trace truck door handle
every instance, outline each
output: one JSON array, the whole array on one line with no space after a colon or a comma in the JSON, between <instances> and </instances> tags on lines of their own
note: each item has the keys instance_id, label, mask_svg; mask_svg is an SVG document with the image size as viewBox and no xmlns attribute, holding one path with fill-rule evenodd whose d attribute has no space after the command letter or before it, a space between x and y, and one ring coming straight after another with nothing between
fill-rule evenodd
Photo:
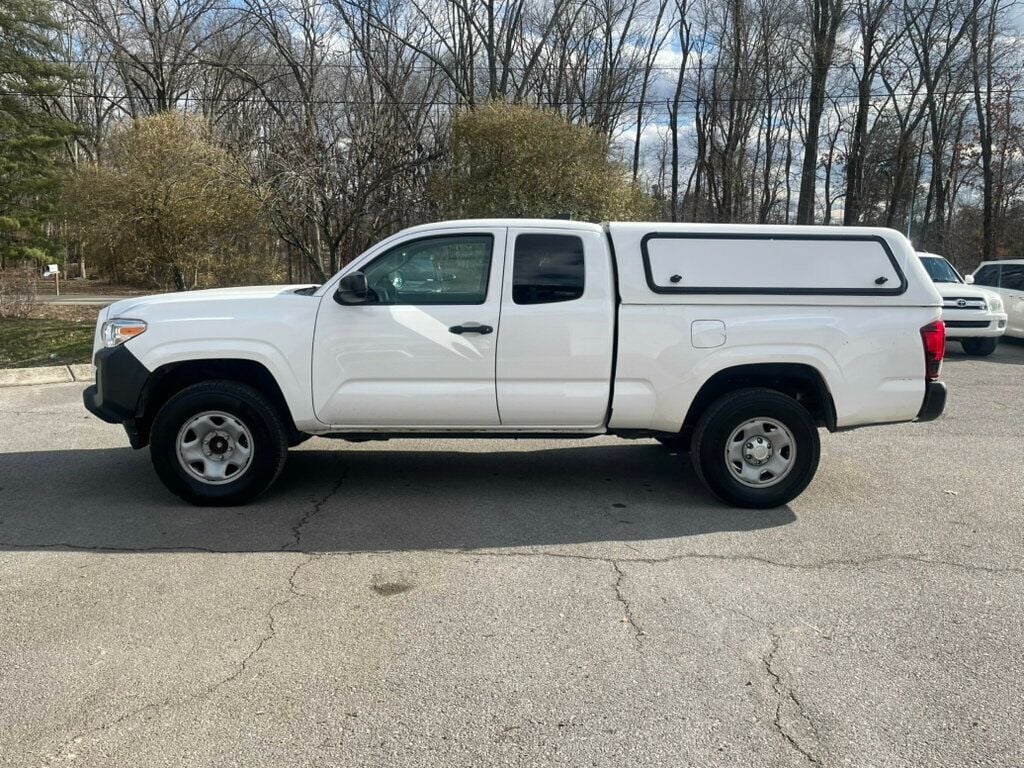
<instances>
[{"instance_id":1,"label":"truck door handle","mask_svg":"<svg viewBox=\"0 0 1024 768\"><path fill-rule=\"evenodd\" d=\"M491 334L493 332L493 328L488 325L456 325L449 328L449 331L454 334L475 333L483 335Z\"/></svg>"}]
</instances>

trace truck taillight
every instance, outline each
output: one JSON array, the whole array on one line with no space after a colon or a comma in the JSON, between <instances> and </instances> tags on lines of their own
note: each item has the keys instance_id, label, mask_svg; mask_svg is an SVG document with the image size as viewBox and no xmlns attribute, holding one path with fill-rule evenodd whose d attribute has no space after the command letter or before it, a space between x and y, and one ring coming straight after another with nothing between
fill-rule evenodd
<instances>
[{"instance_id":1,"label":"truck taillight","mask_svg":"<svg viewBox=\"0 0 1024 768\"><path fill-rule=\"evenodd\" d=\"M931 381L938 379L945 350L945 325L941 319L921 328L920 332L924 349L926 365L926 380Z\"/></svg>"}]
</instances>

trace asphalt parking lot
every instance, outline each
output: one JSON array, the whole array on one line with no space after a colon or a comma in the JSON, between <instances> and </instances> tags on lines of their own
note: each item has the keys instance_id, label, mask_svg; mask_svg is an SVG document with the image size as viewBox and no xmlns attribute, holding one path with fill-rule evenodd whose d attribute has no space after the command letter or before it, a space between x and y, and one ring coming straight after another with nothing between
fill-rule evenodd
<instances>
[{"instance_id":1,"label":"asphalt parking lot","mask_svg":"<svg viewBox=\"0 0 1024 768\"><path fill-rule=\"evenodd\" d=\"M122 431L88 416L80 405L80 384L0 389L0 765L7 766L800 766L1024 766L1024 344L1003 344L990 359L967 359L951 344L942 375L952 389L946 416L931 424L888 426L823 437L822 468L809 490L787 508L758 513L725 508L701 489L684 459L649 441L395 441L373 445L314 440L293 451L283 476L271 492L250 508L222 510L183 507L158 484L146 452L131 452Z\"/></svg>"}]
</instances>

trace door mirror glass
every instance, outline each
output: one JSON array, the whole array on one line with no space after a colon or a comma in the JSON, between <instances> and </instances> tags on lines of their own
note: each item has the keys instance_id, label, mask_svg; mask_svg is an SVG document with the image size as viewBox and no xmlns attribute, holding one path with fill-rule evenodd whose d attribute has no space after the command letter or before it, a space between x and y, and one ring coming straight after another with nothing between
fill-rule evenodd
<instances>
[{"instance_id":1,"label":"door mirror glass","mask_svg":"<svg viewBox=\"0 0 1024 768\"><path fill-rule=\"evenodd\" d=\"M364 273L358 271L343 275L334 294L334 300L340 304L351 305L365 303L369 293L367 279Z\"/></svg>"}]
</instances>

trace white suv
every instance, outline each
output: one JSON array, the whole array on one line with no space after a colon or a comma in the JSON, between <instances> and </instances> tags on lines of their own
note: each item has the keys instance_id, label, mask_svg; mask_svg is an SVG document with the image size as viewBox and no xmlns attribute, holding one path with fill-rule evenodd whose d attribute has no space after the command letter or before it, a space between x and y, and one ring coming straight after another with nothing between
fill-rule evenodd
<instances>
[{"instance_id":1,"label":"white suv","mask_svg":"<svg viewBox=\"0 0 1024 768\"><path fill-rule=\"evenodd\" d=\"M1006 331L1007 318L1001 297L995 292L970 285L945 258L935 254L918 252L920 259L939 292L943 302L942 316L945 324L947 339L959 341L966 354L980 356L990 355L995 350L1000 336Z\"/></svg>"},{"instance_id":2,"label":"white suv","mask_svg":"<svg viewBox=\"0 0 1024 768\"><path fill-rule=\"evenodd\" d=\"M977 285L985 286L999 294L1005 307L1007 318L1006 335L1018 338L1024 338L1024 258L1015 260L993 261L983 262L973 274L968 276L968 280Z\"/></svg>"}]
</instances>

